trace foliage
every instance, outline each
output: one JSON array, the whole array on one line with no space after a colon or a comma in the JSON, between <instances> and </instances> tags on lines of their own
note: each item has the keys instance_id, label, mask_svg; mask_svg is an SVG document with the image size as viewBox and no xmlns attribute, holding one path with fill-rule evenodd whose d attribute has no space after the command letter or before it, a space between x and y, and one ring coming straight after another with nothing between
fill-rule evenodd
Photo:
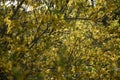
<instances>
[{"instance_id":1,"label":"foliage","mask_svg":"<svg viewBox=\"0 0 120 80\"><path fill-rule=\"evenodd\" d=\"M4 0L0 2L0 59L0 80L119 80L120 78L120 20L120 0L99 0L95 7L90 7L88 1L84 0L28 0ZM5 3L8 1L8 4Z\"/></svg>"}]
</instances>

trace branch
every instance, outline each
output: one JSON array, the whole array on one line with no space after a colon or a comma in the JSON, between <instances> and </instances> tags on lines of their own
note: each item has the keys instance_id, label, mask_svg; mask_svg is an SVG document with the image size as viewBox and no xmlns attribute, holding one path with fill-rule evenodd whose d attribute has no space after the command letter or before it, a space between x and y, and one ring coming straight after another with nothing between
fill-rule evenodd
<instances>
[{"instance_id":1,"label":"branch","mask_svg":"<svg viewBox=\"0 0 120 80\"><path fill-rule=\"evenodd\" d=\"M65 18L65 20L92 20L89 18Z\"/></svg>"},{"instance_id":2,"label":"branch","mask_svg":"<svg viewBox=\"0 0 120 80\"><path fill-rule=\"evenodd\" d=\"M22 0L15 10L14 11L12 16L11 17L12 20L17 13L19 9L24 2L26 0Z\"/></svg>"},{"instance_id":3,"label":"branch","mask_svg":"<svg viewBox=\"0 0 120 80\"><path fill-rule=\"evenodd\" d=\"M31 49L38 41L43 34L45 34L48 29L48 26L37 38L36 34L35 37L31 43L29 49Z\"/></svg>"}]
</instances>

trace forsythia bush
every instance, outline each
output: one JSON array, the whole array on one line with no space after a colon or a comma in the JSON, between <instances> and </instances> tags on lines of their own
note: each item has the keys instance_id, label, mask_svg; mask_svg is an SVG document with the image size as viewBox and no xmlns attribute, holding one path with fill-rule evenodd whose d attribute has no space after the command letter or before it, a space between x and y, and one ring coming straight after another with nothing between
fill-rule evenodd
<instances>
[{"instance_id":1,"label":"forsythia bush","mask_svg":"<svg viewBox=\"0 0 120 80\"><path fill-rule=\"evenodd\" d=\"M40 0L42 1L32 0L4 0L0 2L0 59L0 80L120 80L120 22L120 9L119 0L106 1L106 4L103 5L102 0L94 7L87 6L89 3L84 0L59 0L61 1L53 0Z\"/></svg>"}]
</instances>

